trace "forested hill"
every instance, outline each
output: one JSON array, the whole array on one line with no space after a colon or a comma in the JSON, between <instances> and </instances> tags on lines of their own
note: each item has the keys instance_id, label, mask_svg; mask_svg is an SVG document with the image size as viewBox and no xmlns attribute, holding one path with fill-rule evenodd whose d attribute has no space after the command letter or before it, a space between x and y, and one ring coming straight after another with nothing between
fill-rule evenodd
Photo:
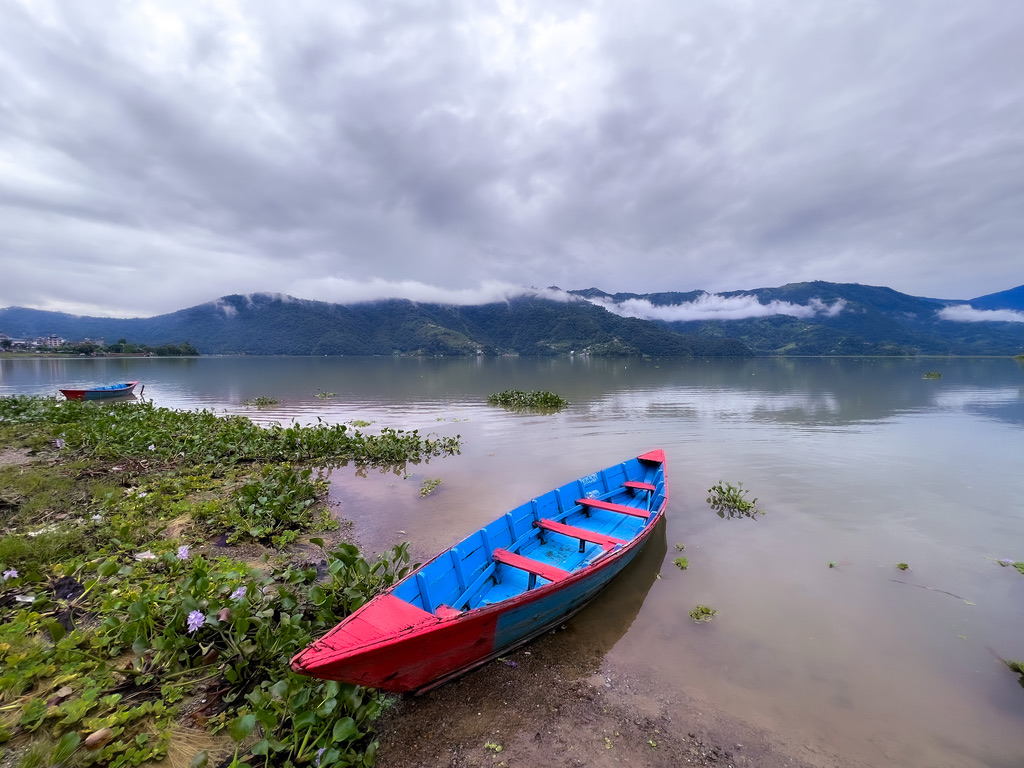
<instances>
[{"instance_id":1,"label":"forested hill","mask_svg":"<svg viewBox=\"0 0 1024 768\"><path fill-rule=\"evenodd\" d=\"M642 294L609 294L595 288L560 294L565 300L529 297L475 306L451 306L398 300L342 305L269 294L237 295L153 318L119 319L85 317L20 308L0 309L0 330L13 337L58 335L70 339L93 338L120 339L151 346L189 342L205 354L384 355L397 354L448 355L502 354L541 355L569 354L674 356L678 357L772 355L905 355L909 354L1008 355L1024 353L1024 286L964 302L916 297L882 287L816 282L710 295L700 291Z\"/></svg>"},{"instance_id":2,"label":"forested hill","mask_svg":"<svg viewBox=\"0 0 1024 768\"><path fill-rule=\"evenodd\" d=\"M720 312L701 311L701 302L708 298L703 292L642 294L607 294L594 288L573 293L618 306L648 302L651 308L645 313L676 331L705 338L727 336L741 341L759 355L1016 355L1024 353L1024 286L970 300L949 300L915 297L884 287L809 281L777 287L717 294L712 303ZM756 300L758 308L779 307L777 312L739 318L730 316L730 307Z\"/></svg>"},{"instance_id":3,"label":"forested hill","mask_svg":"<svg viewBox=\"0 0 1024 768\"><path fill-rule=\"evenodd\" d=\"M349 305L302 300L277 295L257 294L249 296L226 296L217 301L153 318L119 319L90 318L19 308L0 309L0 327L7 335L124 338L136 343L159 344L189 341L204 354L382 355L399 354L449 355L484 354L558 355L573 352L598 355L703 356L751 356L747 346L730 338L703 338L677 332L661 324L619 316L587 302L522 298L500 303L460 307L395 300Z\"/></svg>"}]
</instances>

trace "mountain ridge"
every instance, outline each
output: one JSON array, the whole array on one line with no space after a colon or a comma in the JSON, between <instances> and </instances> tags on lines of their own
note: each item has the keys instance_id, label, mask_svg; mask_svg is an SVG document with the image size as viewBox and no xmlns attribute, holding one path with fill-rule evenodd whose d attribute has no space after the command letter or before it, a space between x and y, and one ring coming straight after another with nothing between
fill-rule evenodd
<instances>
[{"instance_id":1,"label":"mountain ridge","mask_svg":"<svg viewBox=\"0 0 1024 768\"><path fill-rule=\"evenodd\" d=\"M1024 351L1024 286L964 301L915 297L881 286L817 281L713 294L705 292L608 293L595 287L570 291L555 289L479 305L450 305L395 298L345 304L293 297L278 293L233 294L174 312L147 318L100 318L16 307L0 308L0 329L12 336L32 337L53 334L69 338L126 338L135 343L154 345L190 342L205 354L379 355L386 354L453 355L494 354L549 355L576 353L678 357L769 355L911 354L1019 354Z\"/></svg>"}]
</instances>

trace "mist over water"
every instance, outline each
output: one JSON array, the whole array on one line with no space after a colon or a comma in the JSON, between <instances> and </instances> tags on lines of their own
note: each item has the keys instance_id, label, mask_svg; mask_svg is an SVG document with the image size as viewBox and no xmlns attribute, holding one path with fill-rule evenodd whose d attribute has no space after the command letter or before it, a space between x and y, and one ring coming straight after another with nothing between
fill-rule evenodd
<instances>
[{"instance_id":1,"label":"mist over water","mask_svg":"<svg viewBox=\"0 0 1024 768\"><path fill-rule=\"evenodd\" d=\"M581 646L582 673L633 667L655 676L667 690L679 690L776 732L792 742L843 754L872 766L1015 766L1024 763L1024 689L998 658L1024 659L1024 575L995 561L1024 558L1024 367L1010 359L795 359L715 360L276 358L125 359L0 360L0 394L55 394L58 388L139 379L148 399L167 407L245 414L261 422L370 422L367 432L388 426L463 437L462 455L407 466L396 473L343 467L333 470L331 498L363 547L375 552L409 539L416 559L425 559L500 513L564 482L657 446L666 449L670 497L664 536L608 593L575 619L565 640ZM506 389L549 389L569 399L571 406L554 415L516 414L486 405L486 395ZM723 520L706 504L707 489L720 480L744 485L766 516ZM700 602L720 611L711 623L696 626L686 613ZM419 486L427 478L441 478L439 488L421 499ZM243 404L260 396L279 403L263 410ZM671 564L685 545L686 572Z\"/></svg>"}]
</instances>

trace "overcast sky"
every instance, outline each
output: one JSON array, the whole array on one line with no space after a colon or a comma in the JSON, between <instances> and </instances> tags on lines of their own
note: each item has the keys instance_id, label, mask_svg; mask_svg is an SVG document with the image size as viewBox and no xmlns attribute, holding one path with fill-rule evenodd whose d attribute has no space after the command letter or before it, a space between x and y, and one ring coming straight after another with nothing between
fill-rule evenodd
<instances>
[{"instance_id":1,"label":"overcast sky","mask_svg":"<svg viewBox=\"0 0 1024 768\"><path fill-rule=\"evenodd\" d=\"M0 303L98 315L148 316L199 304L226 294L264 291L338 302L394 296L458 304L499 299L529 285L635 292L750 289L816 279L882 285L913 295L966 299L1024 284L1024 3L1014 0L636 0L439 1L248 0L222 1L0 0Z\"/></svg>"}]
</instances>

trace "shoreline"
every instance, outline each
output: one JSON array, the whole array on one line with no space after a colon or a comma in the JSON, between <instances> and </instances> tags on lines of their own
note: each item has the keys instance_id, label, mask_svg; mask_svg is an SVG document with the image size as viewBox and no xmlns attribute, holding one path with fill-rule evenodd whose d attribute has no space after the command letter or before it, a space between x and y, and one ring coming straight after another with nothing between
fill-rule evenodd
<instances>
[{"instance_id":1,"label":"shoreline","mask_svg":"<svg viewBox=\"0 0 1024 768\"><path fill-rule=\"evenodd\" d=\"M419 697L396 697L377 722L379 768L478 768L500 766L510 768L604 766L626 765L641 768L674 768L678 766L714 766L746 768L868 768L867 764L849 760L820 747L787 743L772 732L743 721L685 694L669 693L653 681L599 661L599 671L593 671L593 661L574 656L572 639L556 630L511 654Z\"/></svg>"}]
</instances>

